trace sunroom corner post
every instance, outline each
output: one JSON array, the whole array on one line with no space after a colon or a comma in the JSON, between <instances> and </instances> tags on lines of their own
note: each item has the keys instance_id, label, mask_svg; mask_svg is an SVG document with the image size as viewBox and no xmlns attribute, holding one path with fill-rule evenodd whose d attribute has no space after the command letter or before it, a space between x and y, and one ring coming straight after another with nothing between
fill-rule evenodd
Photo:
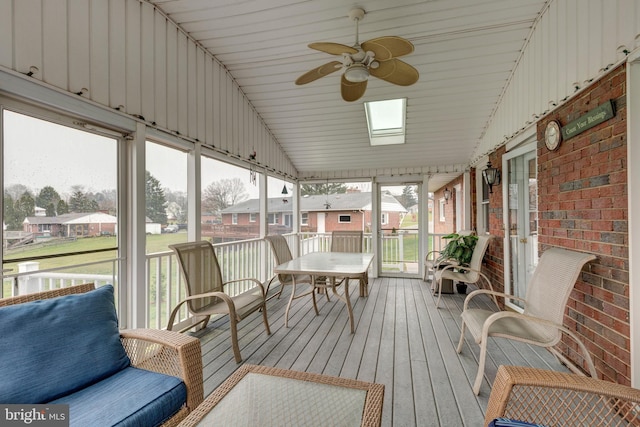
<instances>
[{"instance_id":1,"label":"sunroom corner post","mask_svg":"<svg viewBox=\"0 0 640 427\"><path fill-rule=\"evenodd\" d=\"M477 227L477 224L472 224L471 217L472 219L472 202L471 173L469 169L466 169L463 175L463 198L464 198L463 202L464 212L463 216L464 221L462 229L469 230L474 228L474 226Z\"/></svg>"},{"instance_id":2,"label":"sunroom corner post","mask_svg":"<svg viewBox=\"0 0 640 427\"><path fill-rule=\"evenodd\" d=\"M294 240L296 246L294 249L300 256L300 243L301 239L300 230L300 195L299 186L294 183L292 194L292 231L296 237Z\"/></svg>"},{"instance_id":3,"label":"sunroom corner post","mask_svg":"<svg viewBox=\"0 0 640 427\"><path fill-rule=\"evenodd\" d=\"M201 181L201 143L195 143L193 149L189 151L187 158L188 165L187 170L187 199L188 210L187 214L188 218L188 241L196 241L201 239L201 192L202 188Z\"/></svg>"},{"instance_id":4,"label":"sunroom corner post","mask_svg":"<svg viewBox=\"0 0 640 427\"><path fill-rule=\"evenodd\" d=\"M127 198L128 208L126 214L127 227L126 232L126 246L128 250L126 257L126 282L120 291L125 293L127 323L120 327L135 328L146 327L147 309L146 268L146 256L145 252L146 236L145 222L146 194L146 181L145 177L146 165L146 154L145 150L146 138L146 127L143 123L137 122L134 136L127 146L128 165L127 170Z\"/></svg>"},{"instance_id":5,"label":"sunroom corner post","mask_svg":"<svg viewBox=\"0 0 640 427\"><path fill-rule=\"evenodd\" d=\"M431 230L429 228L429 185L430 175L424 175L422 179L421 192L419 199L421 204L419 208L419 230L424 230L422 234L423 238L421 240L422 243L419 252L418 265L420 277L424 276L424 263L420 261L425 259L426 255L430 250L429 242L432 240Z\"/></svg>"},{"instance_id":6,"label":"sunroom corner post","mask_svg":"<svg viewBox=\"0 0 640 427\"><path fill-rule=\"evenodd\" d=\"M259 229L259 238L262 239L268 234L268 210L267 206L268 202L267 191L267 177L266 170L264 170L259 175L258 183L259 191L258 209ZM271 273L268 269L270 264L267 258L271 256L270 250L266 241L263 240L260 245L261 257L260 273L267 281Z\"/></svg>"}]
</instances>

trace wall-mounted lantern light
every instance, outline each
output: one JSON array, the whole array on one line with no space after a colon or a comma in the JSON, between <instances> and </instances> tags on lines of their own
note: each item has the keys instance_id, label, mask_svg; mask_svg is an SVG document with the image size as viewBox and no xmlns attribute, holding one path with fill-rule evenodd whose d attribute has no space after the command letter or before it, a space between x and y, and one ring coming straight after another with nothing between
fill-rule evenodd
<instances>
[{"instance_id":1,"label":"wall-mounted lantern light","mask_svg":"<svg viewBox=\"0 0 640 427\"><path fill-rule=\"evenodd\" d=\"M486 183L489 187L489 192L492 193L492 187L495 185L499 185L501 181L501 171L496 168L492 167L491 161L488 161L486 170L485 168L482 173L484 179Z\"/></svg>"},{"instance_id":2,"label":"wall-mounted lantern light","mask_svg":"<svg viewBox=\"0 0 640 427\"><path fill-rule=\"evenodd\" d=\"M447 188L446 187L443 193L446 204L448 204L448 201L451 197L451 191Z\"/></svg>"}]
</instances>

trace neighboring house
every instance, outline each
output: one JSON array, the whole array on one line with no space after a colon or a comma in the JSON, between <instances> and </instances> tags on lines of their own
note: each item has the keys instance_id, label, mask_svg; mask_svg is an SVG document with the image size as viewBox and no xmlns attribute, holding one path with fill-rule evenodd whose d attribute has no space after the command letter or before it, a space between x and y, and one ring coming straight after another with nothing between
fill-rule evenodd
<instances>
[{"instance_id":1,"label":"neighboring house","mask_svg":"<svg viewBox=\"0 0 640 427\"><path fill-rule=\"evenodd\" d=\"M327 233L337 230L361 230L368 234L371 230L371 192L351 192L339 194L302 196L300 200L300 227L303 232L308 231L322 233ZM259 233L259 199L251 199L227 208L221 211L223 226L220 231L234 227L243 227L249 230L255 228L255 233ZM269 233L284 233L292 231L293 218L291 197L268 198L268 215ZM386 193L382 195L382 219L381 224L383 231L390 232L399 228L402 218L408 212L393 195Z\"/></svg>"},{"instance_id":2,"label":"neighboring house","mask_svg":"<svg viewBox=\"0 0 640 427\"><path fill-rule=\"evenodd\" d=\"M96 236L104 234L115 234L116 230L117 220L115 216L100 212L92 212L88 213L71 213L59 215L55 217L35 216L25 218L23 225L23 231L31 233L38 237L69 237Z\"/></svg>"}]
</instances>

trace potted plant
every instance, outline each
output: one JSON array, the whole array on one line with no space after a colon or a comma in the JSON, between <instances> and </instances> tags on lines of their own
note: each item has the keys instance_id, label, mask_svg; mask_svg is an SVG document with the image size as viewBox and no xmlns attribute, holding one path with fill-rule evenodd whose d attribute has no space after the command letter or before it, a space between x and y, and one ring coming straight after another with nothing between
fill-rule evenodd
<instances>
[{"instance_id":1,"label":"potted plant","mask_svg":"<svg viewBox=\"0 0 640 427\"><path fill-rule=\"evenodd\" d=\"M442 250L436 262L449 261L453 260L460 265L467 265L470 263L476 243L479 238L475 235L460 235L456 233L452 233L442 237L449 241ZM466 284L458 283L457 288L458 293L466 293Z\"/></svg>"}]
</instances>

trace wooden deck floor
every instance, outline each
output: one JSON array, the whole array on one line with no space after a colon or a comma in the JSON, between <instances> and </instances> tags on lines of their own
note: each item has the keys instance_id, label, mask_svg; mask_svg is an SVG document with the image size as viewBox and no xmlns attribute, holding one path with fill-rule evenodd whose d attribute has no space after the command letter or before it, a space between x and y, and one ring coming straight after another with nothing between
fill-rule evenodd
<instances>
[{"instance_id":1,"label":"wooden deck floor","mask_svg":"<svg viewBox=\"0 0 640 427\"><path fill-rule=\"evenodd\" d=\"M239 342L245 363L271 366L356 379L384 384L385 391L382 426L482 426L491 384L499 364L520 365L567 371L549 352L543 349L502 339L491 339L484 382L478 397L473 394L471 387L476 374L479 349L468 334L466 345L460 355L455 352L460 330L460 313L465 295L443 295L440 308L436 309L428 284L418 279L377 278L371 280L369 297L360 299L356 285L350 287L356 326L355 334L350 334L346 306L334 296L329 303L324 297L318 298L320 315L315 315L309 297L295 300L290 313L289 328L284 328L284 312L290 288L286 288L281 299L273 299L267 304L272 335L266 336L261 316L257 313L239 324ZM219 318L197 334L202 343L205 397L241 365L235 363L230 344L228 320ZM487 299L479 302L489 307L492 303Z\"/></svg>"}]
</instances>

